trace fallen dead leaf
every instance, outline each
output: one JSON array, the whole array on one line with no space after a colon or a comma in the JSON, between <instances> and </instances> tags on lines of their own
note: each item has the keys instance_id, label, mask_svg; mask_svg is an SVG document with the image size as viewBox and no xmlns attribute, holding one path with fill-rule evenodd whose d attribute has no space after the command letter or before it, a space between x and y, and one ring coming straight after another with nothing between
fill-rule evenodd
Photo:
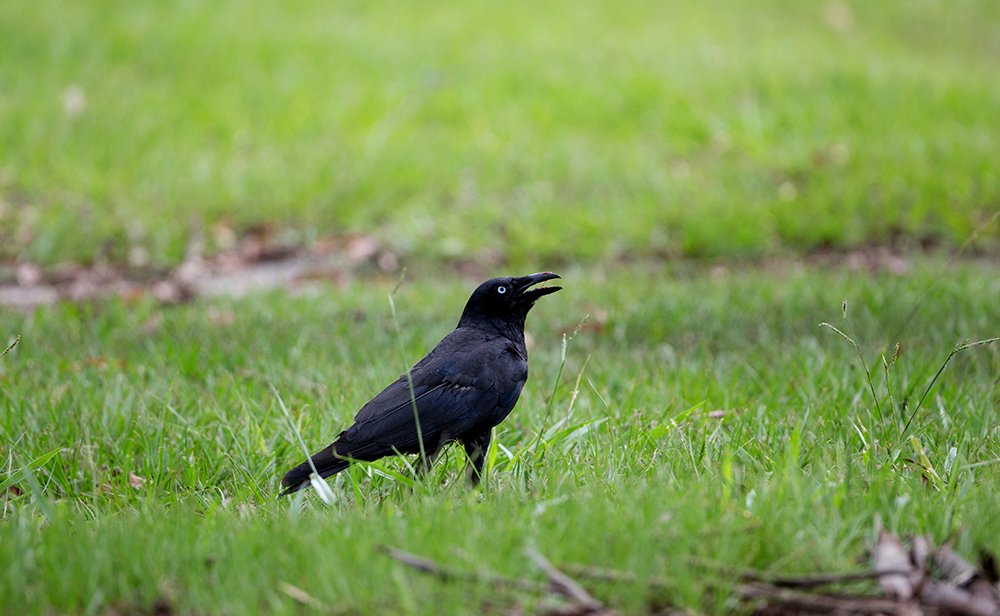
<instances>
[{"instance_id":1,"label":"fallen dead leaf","mask_svg":"<svg viewBox=\"0 0 1000 616\"><path fill-rule=\"evenodd\" d=\"M178 304L186 299L186 294L178 284L169 280L162 280L153 284L151 291L152 296L161 303L166 304Z\"/></svg>"},{"instance_id":2,"label":"fallen dead leaf","mask_svg":"<svg viewBox=\"0 0 1000 616\"><path fill-rule=\"evenodd\" d=\"M952 550L950 546L945 545L933 552L931 560L936 572L946 581L957 586L964 586L971 582L977 574L977 568Z\"/></svg>"},{"instance_id":3,"label":"fallen dead leaf","mask_svg":"<svg viewBox=\"0 0 1000 616\"><path fill-rule=\"evenodd\" d=\"M873 570L878 573L885 572L906 572L904 573L894 573L882 576L878 581L879 587L886 593L904 600L911 598L914 594L914 582L909 573L915 569L910 559L910 555L896 536L884 530L880 530L878 540L874 552Z\"/></svg>"},{"instance_id":4,"label":"fallen dead leaf","mask_svg":"<svg viewBox=\"0 0 1000 616\"><path fill-rule=\"evenodd\" d=\"M375 263L382 272L394 272L398 270L400 262L398 256L394 252L387 250L383 250L379 254Z\"/></svg>"},{"instance_id":5,"label":"fallen dead leaf","mask_svg":"<svg viewBox=\"0 0 1000 616\"><path fill-rule=\"evenodd\" d=\"M41 283L43 278L42 268L34 263L21 263L17 265L16 274L16 279L19 285L27 287L35 286Z\"/></svg>"},{"instance_id":6,"label":"fallen dead leaf","mask_svg":"<svg viewBox=\"0 0 1000 616\"><path fill-rule=\"evenodd\" d=\"M365 235L356 235L348 238L345 251L348 258L353 262L370 261L378 252L380 247L378 243L373 237Z\"/></svg>"}]
</instances>

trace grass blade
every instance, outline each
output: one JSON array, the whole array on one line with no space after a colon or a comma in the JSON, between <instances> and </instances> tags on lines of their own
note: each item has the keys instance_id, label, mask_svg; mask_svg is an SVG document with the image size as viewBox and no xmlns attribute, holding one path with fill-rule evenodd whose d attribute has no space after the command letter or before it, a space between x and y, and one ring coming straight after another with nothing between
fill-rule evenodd
<instances>
[{"instance_id":1,"label":"grass blade","mask_svg":"<svg viewBox=\"0 0 1000 616\"><path fill-rule=\"evenodd\" d=\"M906 422L899 438L903 438L927 397L941 375L955 356L959 353L970 348L987 345L1000 341L1000 336L971 342L965 342L955 346L938 369L924 390L917 404L914 408Z\"/></svg>"},{"instance_id":2,"label":"grass blade","mask_svg":"<svg viewBox=\"0 0 1000 616\"><path fill-rule=\"evenodd\" d=\"M310 455L309 450L301 436L290 415L279 393L273 384L269 384L271 390L297 439L312 470L312 472L309 477L310 485L314 488L322 502L328 506L333 504L334 500L334 495L329 485L320 475Z\"/></svg>"},{"instance_id":3,"label":"grass blade","mask_svg":"<svg viewBox=\"0 0 1000 616\"><path fill-rule=\"evenodd\" d=\"M0 352L0 358L4 357L7 353L11 351L19 342L22 336L17 335L14 339L6 348L1 354Z\"/></svg>"}]
</instances>

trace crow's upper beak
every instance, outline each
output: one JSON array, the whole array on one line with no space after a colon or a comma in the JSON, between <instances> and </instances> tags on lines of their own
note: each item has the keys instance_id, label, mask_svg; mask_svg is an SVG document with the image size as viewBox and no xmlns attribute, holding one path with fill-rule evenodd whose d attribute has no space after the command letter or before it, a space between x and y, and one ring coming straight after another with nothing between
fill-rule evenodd
<instances>
[{"instance_id":1,"label":"crow's upper beak","mask_svg":"<svg viewBox=\"0 0 1000 616\"><path fill-rule=\"evenodd\" d=\"M561 287L542 287L530 289L532 286L549 280L562 278L558 275L551 272L542 272L513 279L513 286L519 300L533 303L541 297L555 292L561 290Z\"/></svg>"}]
</instances>

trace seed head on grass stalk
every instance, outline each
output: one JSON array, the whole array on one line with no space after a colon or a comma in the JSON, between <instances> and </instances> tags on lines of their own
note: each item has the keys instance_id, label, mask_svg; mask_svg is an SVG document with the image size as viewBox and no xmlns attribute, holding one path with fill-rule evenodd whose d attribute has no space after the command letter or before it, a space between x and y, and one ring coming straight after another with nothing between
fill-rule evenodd
<instances>
[{"instance_id":1,"label":"seed head on grass stalk","mask_svg":"<svg viewBox=\"0 0 1000 616\"><path fill-rule=\"evenodd\" d=\"M961 352L974 347L987 345L1000 341L1000 336L991 338L974 341L966 341L955 345L926 386L917 404L910 413L901 429L894 440L893 450L897 450L930 392L944 371L955 356ZM865 373L867 383L876 407L881 429L885 428L879 399L874 387L871 373L859 344L855 341L856 333L848 316L847 301L843 300L842 309L844 318L851 330L851 337L830 323L822 322L820 326L830 329L848 341L855 349ZM900 353L900 346L897 342L890 361L882 354L882 361L890 403L894 405L893 394L889 377L889 367L897 361ZM904 402L901 412L905 413L906 407Z\"/></svg>"},{"instance_id":2,"label":"seed head on grass stalk","mask_svg":"<svg viewBox=\"0 0 1000 616\"><path fill-rule=\"evenodd\" d=\"M851 336L849 336L839 329L831 324L822 321L819 326L828 328L838 334L850 343L856 350L866 376L867 383L875 405L879 420L880 425L884 423L884 420L880 403L874 387L873 380L862 350L856 340L857 336L856 331L849 317L847 299L842 301L842 311L843 317L851 332Z\"/></svg>"},{"instance_id":3,"label":"seed head on grass stalk","mask_svg":"<svg viewBox=\"0 0 1000 616\"><path fill-rule=\"evenodd\" d=\"M900 441L905 436L913 420L916 416L934 385L954 357L961 352L974 347L988 345L1000 341L1000 336L996 337L974 341L965 341L956 345L952 350L938 369L924 390L917 404L908 418L899 436Z\"/></svg>"},{"instance_id":4,"label":"seed head on grass stalk","mask_svg":"<svg viewBox=\"0 0 1000 616\"><path fill-rule=\"evenodd\" d=\"M17 335L13 340L0 355L0 358L4 357L7 353L11 351L19 342L22 336Z\"/></svg>"}]
</instances>

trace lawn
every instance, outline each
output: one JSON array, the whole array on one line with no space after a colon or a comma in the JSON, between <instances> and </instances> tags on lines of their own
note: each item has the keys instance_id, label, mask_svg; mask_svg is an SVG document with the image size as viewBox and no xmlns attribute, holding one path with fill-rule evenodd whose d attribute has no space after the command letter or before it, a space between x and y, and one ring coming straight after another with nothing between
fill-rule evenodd
<instances>
[{"instance_id":1,"label":"lawn","mask_svg":"<svg viewBox=\"0 0 1000 616\"><path fill-rule=\"evenodd\" d=\"M464 613L482 606L533 605L531 597L476 584L446 584L408 571L376 551L379 545L392 545L466 569L536 577L523 552L532 546L557 563L585 563L636 572L640 583L591 586L596 596L633 614L664 603L709 613L736 607L726 590L735 580L697 568L699 561L785 572L850 571L863 563L878 523L898 533L924 533L973 557L978 549L1000 551L1000 430L997 422L1000 346L986 345L958 353L922 402L923 392L956 343L1000 334L1000 282L993 265L916 260L908 273L862 276L843 269L786 265L771 271L652 266L565 270L565 291L541 301L530 317L532 375L515 413L500 427L489 479L480 491L467 486L458 447L421 483L398 458L356 467L332 481L335 504L327 509L311 490L300 499L276 499L280 474L303 457L291 424L313 450L328 443L359 406L451 328L471 286L463 281L416 273L397 291L398 333L388 304L394 280L210 301L166 309L149 302L57 306L0 320L2 331L21 333L21 343L0 361L4 463L24 494L6 493L0 530L0 599L12 613L149 612L157 599L182 613L300 612L283 583L300 588L332 611L344 613ZM854 334L873 373L874 398L853 347L820 321ZM656 590L640 581L654 575L668 577L672 588ZM592 316L567 344L559 381L563 341L588 313ZM289 408L291 425L280 409L272 385Z\"/></svg>"},{"instance_id":2,"label":"lawn","mask_svg":"<svg viewBox=\"0 0 1000 616\"><path fill-rule=\"evenodd\" d=\"M0 363L0 612L31 614L442 614L543 612L552 599L484 582L445 582L410 570L379 551L391 545L468 572L543 580L527 553L533 549L559 566L592 565L634 574L632 581L584 583L597 598L627 614L752 611L736 598L737 570L796 574L864 569L879 528L949 543L967 558L1000 551L1000 342L957 346L1000 336L1000 113L1000 3L981 0L762 2L430 3L62 2L0 2L0 285L6 291L95 272L130 281L129 293L18 311L0 305ZM309 451L327 445L363 403L449 332L482 275L524 274L545 269L561 272L565 290L542 300L529 317L531 376L514 413L497 430L483 486L469 487L458 447L421 480L400 457L355 466L330 481L334 501L325 506L313 489L278 500L279 477ZM391 254L401 267L352 267L237 298L207 295L165 306L148 291L181 263L236 247L258 233L308 256L338 251L349 234Z\"/></svg>"},{"instance_id":3,"label":"lawn","mask_svg":"<svg viewBox=\"0 0 1000 616\"><path fill-rule=\"evenodd\" d=\"M372 233L406 258L477 259L535 269L537 262L643 256L740 256L892 242L957 246L994 213L1000 200L1000 62L1000 4L987 0L907 2L629 2L580 5L576 2L335 4L310 0L296 4L109 2L93 3L11 0L0 5L0 255L51 265L64 261L126 261L140 267L167 268L182 259L193 235L210 250L223 230L277 222L302 242L342 232ZM983 237L995 246L995 225Z\"/></svg>"}]
</instances>

